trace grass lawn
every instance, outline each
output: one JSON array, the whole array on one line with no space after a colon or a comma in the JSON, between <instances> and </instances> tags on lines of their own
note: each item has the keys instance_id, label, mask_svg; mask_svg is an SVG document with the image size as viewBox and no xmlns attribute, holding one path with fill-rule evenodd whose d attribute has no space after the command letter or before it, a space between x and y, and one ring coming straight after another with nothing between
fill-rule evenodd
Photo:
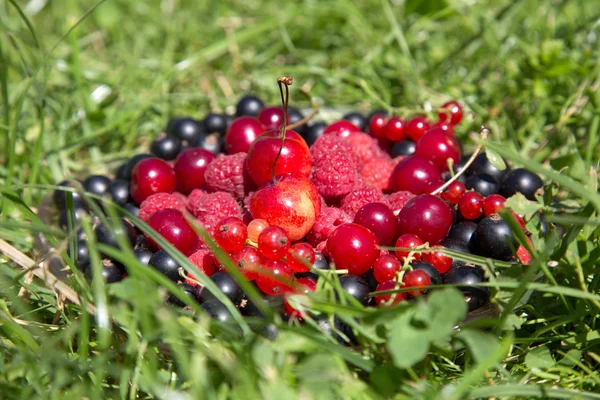
<instances>
[{"instance_id":1,"label":"grass lawn","mask_svg":"<svg viewBox=\"0 0 600 400\"><path fill-rule=\"evenodd\" d=\"M90 1L0 0L0 239L5 240L0 257L0 398L15 399L202 399L408 398L412 399L519 398L600 399L600 332L596 322L600 311L600 248L598 175L600 111L600 1L520 0L293 1L123 0ZM366 114L378 107L403 116L429 112L450 98L461 101L468 113L456 132L467 152L478 146L481 125L491 129L485 148L516 166L525 166L544 178L545 194L536 201L511 200L512 208L525 216L533 245L533 263L526 267L472 257L468 259L500 274L489 282L501 316L466 324L459 332L452 328L465 317L464 302L455 288L434 291L426 300L393 308L368 308L335 300L336 277L312 298L310 307L322 322L310 319L302 325L284 323L277 315L255 320L237 319L235 324L213 323L205 313L177 309L164 303L165 288L176 289L167 279L134 262L130 250L113 250L113 257L132 264L128 280L111 285L73 275L68 283L82 298L80 307L18 266L22 253L39 261L32 236L42 230L63 253L74 239L38 220L34 213L45 196L63 179L81 179L90 174L110 174L131 156L144 151L171 117L187 115L202 119L209 111L233 113L239 97L252 92L269 104L279 103L277 76L292 75L291 104L306 110L318 103L321 111L314 120L333 121L351 109ZM342 346L322 329L335 315L353 327L358 345ZM98 245L91 243L92 265L99 269Z\"/></svg>"}]
</instances>

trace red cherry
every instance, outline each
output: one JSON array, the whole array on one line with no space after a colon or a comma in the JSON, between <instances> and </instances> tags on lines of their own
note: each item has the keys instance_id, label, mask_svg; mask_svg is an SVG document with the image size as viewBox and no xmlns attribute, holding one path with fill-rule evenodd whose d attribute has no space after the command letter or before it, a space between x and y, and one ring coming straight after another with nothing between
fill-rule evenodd
<instances>
[{"instance_id":1,"label":"red cherry","mask_svg":"<svg viewBox=\"0 0 600 400\"><path fill-rule=\"evenodd\" d=\"M146 222L149 226L185 255L189 256L197 250L200 244L199 236L189 224L184 216L179 210L171 209L164 209L156 212L151 215ZM146 235L147 240L155 247L160 248L150 237Z\"/></svg>"},{"instance_id":2,"label":"red cherry","mask_svg":"<svg viewBox=\"0 0 600 400\"><path fill-rule=\"evenodd\" d=\"M390 254L386 254L380 256L375 262L373 268L373 274L376 280L381 283L388 281L393 280L396 273L401 269L401 265L400 260L396 257Z\"/></svg>"},{"instance_id":3,"label":"red cherry","mask_svg":"<svg viewBox=\"0 0 600 400\"><path fill-rule=\"evenodd\" d=\"M132 172L132 178L130 188L130 193L134 201L139 204L151 195L158 193L171 193L176 190L177 179L172 167L166 162L158 158L147 158L137 163Z\"/></svg>"},{"instance_id":4,"label":"red cherry","mask_svg":"<svg viewBox=\"0 0 600 400\"><path fill-rule=\"evenodd\" d=\"M440 122L448 123L451 125L456 125L462 120L463 116L463 110L459 103L455 101L450 101L443 104L440 108L438 112L438 117Z\"/></svg>"},{"instance_id":5,"label":"red cherry","mask_svg":"<svg viewBox=\"0 0 600 400\"><path fill-rule=\"evenodd\" d=\"M214 154L202 148L189 148L180 153L175 162L174 170L177 177L177 190L184 194L189 194L192 190L202 188L205 183L205 172L208 166L215 158Z\"/></svg>"},{"instance_id":6,"label":"red cherry","mask_svg":"<svg viewBox=\"0 0 600 400\"><path fill-rule=\"evenodd\" d=\"M437 181L435 181L428 184L425 190L425 193L432 193L441 187L445 184L445 182L441 180Z\"/></svg>"},{"instance_id":7,"label":"red cherry","mask_svg":"<svg viewBox=\"0 0 600 400\"><path fill-rule=\"evenodd\" d=\"M491 194L484 199L483 208L485 217L497 212L504 207L505 200L507 199L498 194Z\"/></svg>"},{"instance_id":8,"label":"red cherry","mask_svg":"<svg viewBox=\"0 0 600 400\"><path fill-rule=\"evenodd\" d=\"M471 220L477 219L482 216L483 212L483 207L484 197L479 193L473 191L464 193L459 202L458 205L459 210L464 218Z\"/></svg>"},{"instance_id":9,"label":"red cherry","mask_svg":"<svg viewBox=\"0 0 600 400\"><path fill-rule=\"evenodd\" d=\"M264 271L267 271L276 276L273 278L264 274L259 273L256 279L256 284L262 292L268 295L281 295L290 290L289 282L293 280L293 271L286 262L279 260L268 260L264 265Z\"/></svg>"},{"instance_id":10,"label":"red cherry","mask_svg":"<svg viewBox=\"0 0 600 400\"><path fill-rule=\"evenodd\" d=\"M439 170L443 172L448 170L448 159L451 159L455 166L460 160L461 155L460 151L460 147L457 140L453 137L448 135L442 129L432 129L420 138L416 145L416 149L415 154L429 159L437 166Z\"/></svg>"},{"instance_id":11,"label":"red cherry","mask_svg":"<svg viewBox=\"0 0 600 400\"><path fill-rule=\"evenodd\" d=\"M424 244L424 242L419 236L412 234L408 233L400 236L396 241L395 248L401 248L414 249ZM403 263L409 255L409 251L395 250L396 255ZM421 260L421 254L419 253L413 253L414 260Z\"/></svg>"},{"instance_id":12,"label":"red cherry","mask_svg":"<svg viewBox=\"0 0 600 400\"><path fill-rule=\"evenodd\" d=\"M386 205L382 203L368 203L359 209L355 215L353 222L365 227L375 234L380 245L385 246L392 245L397 236L397 219L392 210Z\"/></svg>"},{"instance_id":13,"label":"red cherry","mask_svg":"<svg viewBox=\"0 0 600 400\"><path fill-rule=\"evenodd\" d=\"M376 304L380 307L390 307L399 303L407 299L407 292L397 292L395 293L375 296L375 300ZM387 281L379 284L376 289L377 292L381 291L396 290L401 288L400 284L394 281Z\"/></svg>"},{"instance_id":14,"label":"red cherry","mask_svg":"<svg viewBox=\"0 0 600 400\"><path fill-rule=\"evenodd\" d=\"M288 173L292 173L307 177L310 175L312 164L311 156L306 142L295 132L287 130L285 139L283 141L278 132L267 132L259 136L254 142L249 150L246 162L248 173L257 186L262 186L276 177ZM273 165L277 159L274 172L273 171Z\"/></svg>"},{"instance_id":15,"label":"red cherry","mask_svg":"<svg viewBox=\"0 0 600 400\"><path fill-rule=\"evenodd\" d=\"M253 268L258 270L263 262L263 259L259 251L255 247L249 246L245 246L232 254L232 259L237 263L245 277L250 281L256 280L257 274L255 271L251 271L252 267Z\"/></svg>"},{"instance_id":16,"label":"red cherry","mask_svg":"<svg viewBox=\"0 0 600 400\"><path fill-rule=\"evenodd\" d=\"M360 129L350 122L345 120L340 120L329 125L324 129L323 134L333 134L340 137L347 137L351 134L355 132L360 132Z\"/></svg>"},{"instance_id":17,"label":"red cherry","mask_svg":"<svg viewBox=\"0 0 600 400\"><path fill-rule=\"evenodd\" d=\"M232 122L227 131L224 141L226 150L228 154L243 153L247 153L255 139L264 132L264 128L260 122L255 118L247 116L243 116L238 118L237 118Z\"/></svg>"},{"instance_id":18,"label":"red cherry","mask_svg":"<svg viewBox=\"0 0 600 400\"><path fill-rule=\"evenodd\" d=\"M444 192L442 192L441 196L452 204L457 204L462 196L466 192L466 188L464 184L458 180L455 180L446 188Z\"/></svg>"},{"instance_id":19,"label":"red cherry","mask_svg":"<svg viewBox=\"0 0 600 400\"><path fill-rule=\"evenodd\" d=\"M299 273L305 272L309 271L311 267L315 261L315 252L313 248L308 243L304 242L294 244L289 250L286 259L290 267L294 272Z\"/></svg>"},{"instance_id":20,"label":"red cherry","mask_svg":"<svg viewBox=\"0 0 600 400\"><path fill-rule=\"evenodd\" d=\"M413 270L408 272L404 275L403 282L405 287L419 288L417 289L407 291L410 295L415 297L421 295L423 292L425 287L431 285L431 278L429 274L423 270Z\"/></svg>"},{"instance_id":21,"label":"red cherry","mask_svg":"<svg viewBox=\"0 0 600 400\"><path fill-rule=\"evenodd\" d=\"M453 126L447 123L438 121L438 122L431 126L430 130L437 129L441 129L449 136L455 137L455 132Z\"/></svg>"},{"instance_id":22,"label":"red cherry","mask_svg":"<svg viewBox=\"0 0 600 400\"><path fill-rule=\"evenodd\" d=\"M386 125L384 129L384 133L386 138L394 142L398 142L404 140L406 137L406 123L398 117L394 116L395 117L390 118Z\"/></svg>"},{"instance_id":23,"label":"red cherry","mask_svg":"<svg viewBox=\"0 0 600 400\"><path fill-rule=\"evenodd\" d=\"M390 185L393 191L408 191L414 194L421 194L426 193L427 188L430 183L442 180L440 171L433 162L426 158L421 156L414 155L402 159L395 167L390 178Z\"/></svg>"},{"instance_id":24,"label":"red cherry","mask_svg":"<svg viewBox=\"0 0 600 400\"><path fill-rule=\"evenodd\" d=\"M386 130L387 116L382 113L375 113L371 118L369 122L369 131L371 135L376 138L384 138L386 135Z\"/></svg>"},{"instance_id":25,"label":"red cherry","mask_svg":"<svg viewBox=\"0 0 600 400\"><path fill-rule=\"evenodd\" d=\"M262 231L258 239L258 249L263 257L273 260L277 260L285 256L290 246L290 240L286 232L281 227L275 226L270 226Z\"/></svg>"},{"instance_id":26,"label":"red cherry","mask_svg":"<svg viewBox=\"0 0 600 400\"><path fill-rule=\"evenodd\" d=\"M407 122L405 130L409 138L416 142L429 130L430 126L429 122L425 116L416 116Z\"/></svg>"},{"instance_id":27,"label":"red cherry","mask_svg":"<svg viewBox=\"0 0 600 400\"><path fill-rule=\"evenodd\" d=\"M434 195L425 194L413 198L404 206L398 215L399 227L400 234L411 233L416 235L425 241L432 245L438 243L446 237L453 223L454 217L453 211L449 204L444 200Z\"/></svg>"},{"instance_id":28,"label":"red cherry","mask_svg":"<svg viewBox=\"0 0 600 400\"><path fill-rule=\"evenodd\" d=\"M246 226L240 218L234 217L227 217L221 220L214 231L214 238L218 245L224 250L230 252L240 250L244 245L248 237L248 231Z\"/></svg>"},{"instance_id":29,"label":"red cherry","mask_svg":"<svg viewBox=\"0 0 600 400\"><path fill-rule=\"evenodd\" d=\"M257 117L258 121L264 126L265 130L279 130L283 121L283 111L281 107L271 106L262 109L259 113Z\"/></svg>"},{"instance_id":30,"label":"red cherry","mask_svg":"<svg viewBox=\"0 0 600 400\"><path fill-rule=\"evenodd\" d=\"M379 255L378 245L376 236L368 229L358 224L351 223L340 225L329 237L327 241L327 247L330 257L337 269L347 269L350 275L361 275L367 272L373 265Z\"/></svg>"},{"instance_id":31,"label":"red cherry","mask_svg":"<svg viewBox=\"0 0 600 400\"><path fill-rule=\"evenodd\" d=\"M430 263L437 269L440 274L446 273L452 266L453 261L451 257L444 255L440 249L436 249L432 251L422 254L422 260Z\"/></svg>"}]
</instances>

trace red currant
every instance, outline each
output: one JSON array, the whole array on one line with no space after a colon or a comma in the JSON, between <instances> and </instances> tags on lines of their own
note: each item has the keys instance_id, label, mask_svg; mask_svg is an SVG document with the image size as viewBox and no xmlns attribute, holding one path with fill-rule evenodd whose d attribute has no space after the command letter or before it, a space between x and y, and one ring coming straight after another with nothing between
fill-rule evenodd
<instances>
[{"instance_id":1,"label":"red currant","mask_svg":"<svg viewBox=\"0 0 600 400\"><path fill-rule=\"evenodd\" d=\"M423 270L413 270L406 273L403 278L403 282L405 287L412 288L416 288L407 292L414 297L421 295L424 291L427 286L431 285L431 278L429 274Z\"/></svg>"},{"instance_id":2,"label":"red currant","mask_svg":"<svg viewBox=\"0 0 600 400\"><path fill-rule=\"evenodd\" d=\"M380 245L385 246L392 245L397 236L397 219L392 210L386 205L382 203L368 203L359 209L356 214L353 222L365 227L375 234L378 240Z\"/></svg>"},{"instance_id":3,"label":"red currant","mask_svg":"<svg viewBox=\"0 0 600 400\"><path fill-rule=\"evenodd\" d=\"M483 206L484 214L486 217L494 213L496 213L503 208L506 198L498 194L491 194L484 199Z\"/></svg>"},{"instance_id":4,"label":"red currant","mask_svg":"<svg viewBox=\"0 0 600 400\"><path fill-rule=\"evenodd\" d=\"M387 253L386 255L381 255L375 262L373 268L373 274L376 280L380 283L387 281L393 280L396 273L401 269L401 265L400 260L396 257Z\"/></svg>"},{"instance_id":5,"label":"red currant","mask_svg":"<svg viewBox=\"0 0 600 400\"><path fill-rule=\"evenodd\" d=\"M408 233L409 234L404 234L399 237L396 242L395 247L398 248L410 249L414 249L424 244L424 241L416 235ZM395 250L396 255L403 263L408 256L410 252L401 250ZM414 253L413 256L415 260L421 260L421 253Z\"/></svg>"},{"instance_id":6,"label":"red currant","mask_svg":"<svg viewBox=\"0 0 600 400\"><path fill-rule=\"evenodd\" d=\"M253 269L258 270L263 262L263 259L259 251L255 247L249 246L245 246L232 254L232 259L237 263L245 277L250 281L255 280L257 276L257 272L250 270Z\"/></svg>"},{"instance_id":7,"label":"red currant","mask_svg":"<svg viewBox=\"0 0 600 400\"><path fill-rule=\"evenodd\" d=\"M437 269L440 274L446 273L452 266L452 258L444 255L440 249L433 249L433 251L422 254L422 260L427 262L433 265Z\"/></svg>"},{"instance_id":8,"label":"red currant","mask_svg":"<svg viewBox=\"0 0 600 400\"><path fill-rule=\"evenodd\" d=\"M390 140L394 142L398 142L404 140L406 137L406 124L403 120L398 117L394 116L394 117L390 118L386 125L384 129L385 137Z\"/></svg>"},{"instance_id":9,"label":"red currant","mask_svg":"<svg viewBox=\"0 0 600 400\"><path fill-rule=\"evenodd\" d=\"M480 193L476 192L465 192L461 198L458 204L459 210L464 218L471 220L477 219L483 215L483 206L484 198Z\"/></svg>"},{"instance_id":10,"label":"red currant","mask_svg":"<svg viewBox=\"0 0 600 400\"><path fill-rule=\"evenodd\" d=\"M293 278L293 271L286 262L279 260L268 260L263 267L263 271L268 271L272 277L259 272L256 282L257 285L262 292L268 295L281 295L290 290L290 284Z\"/></svg>"},{"instance_id":11,"label":"red currant","mask_svg":"<svg viewBox=\"0 0 600 400\"><path fill-rule=\"evenodd\" d=\"M409 138L416 142L429 130L430 126L429 122L425 116L416 116L407 122L405 130Z\"/></svg>"},{"instance_id":12,"label":"red currant","mask_svg":"<svg viewBox=\"0 0 600 400\"><path fill-rule=\"evenodd\" d=\"M369 122L369 131L372 136L376 138L384 138L386 135L386 126L387 118L385 114L381 113L375 113L371 118Z\"/></svg>"},{"instance_id":13,"label":"red currant","mask_svg":"<svg viewBox=\"0 0 600 400\"><path fill-rule=\"evenodd\" d=\"M463 110L459 103L455 101L449 101L441 106L438 112L438 117L440 122L448 123L451 125L456 125L462 120L463 116Z\"/></svg>"},{"instance_id":14,"label":"red currant","mask_svg":"<svg viewBox=\"0 0 600 400\"><path fill-rule=\"evenodd\" d=\"M368 229L358 224L350 223L340 225L329 237L327 241L327 248L331 259L334 263L337 269L347 269L350 275L361 275L368 271L373 265L379 255L378 243L375 235Z\"/></svg>"},{"instance_id":15,"label":"red currant","mask_svg":"<svg viewBox=\"0 0 600 400\"><path fill-rule=\"evenodd\" d=\"M177 190L184 194L189 194L192 190L202 188L205 183L205 172L208 166L215 158L214 154L202 148L190 148L181 152L175 161L174 170L177 177Z\"/></svg>"},{"instance_id":16,"label":"red currant","mask_svg":"<svg viewBox=\"0 0 600 400\"><path fill-rule=\"evenodd\" d=\"M403 207L398 215L399 229L400 234L410 233L415 234L425 241L432 245L440 242L446 237L454 221L454 212L448 202L434 195L424 194L413 198Z\"/></svg>"},{"instance_id":17,"label":"red currant","mask_svg":"<svg viewBox=\"0 0 600 400\"><path fill-rule=\"evenodd\" d=\"M139 204L148 197L157 193L171 193L176 190L177 180L176 175L171 166L166 162L158 158L148 158L138 162L135 166L132 172L132 178L130 188L130 193L134 201Z\"/></svg>"},{"instance_id":18,"label":"red currant","mask_svg":"<svg viewBox=\"0 0 600 400\"><path fill-rule=\"evenodd\" d=\"M304 242L300 242L293 245L289 250L286 259L289 265L294 272L300 273L309 271L315 260L315 252L313 248L308 243Z\"/></svg>"},{"instance_id":19,"label":"red currant","mask_svg":"<svg viewBox=\"0 0 600 400\"><path fill-rule=\"evenodd\" d=\"M285 256L290 246L290 240L285 230L277 226L270 226L263 230L259 236L257 242L259 251L264 257L273 260L278 260Z\"/></svg>"},{"instance_id":20,"label":"red currant","mask_svg":"<svg viewBox=\"0 0 600 400\"><path fill-rule=\"evenodd\" d=\"M444 192L442 192L441 196L452 204L457 204L462 196L466 191L466 187L461 181L455 180L446 188Z\"/></svg>"},{"instance_id":21,"label":"red currant","mask_svg":"<svg viewBox=\"0 0 600 400\"><path fill-rule=\"evenodd\" d=\"M399 303L407 299L407 292L397 292L392 294L379 295L375 296L375 300L376 304L380 307L390 307ZM386 281L379 284L376 289L377 292L384 291L392 290L396 290L400 289L401 285L394 281Z\"/></svg>"},{"instance_id":22,"label":"red currant","mask_svg":"<svg viewBox=\"0 0 600 400\"><path fill-rule=\"evenodd\" d=\"M189 224L184 216L179 210L171 209L164 209L155 212L146 220L147 224L185 255L189 256L197 250L200 244L199 236ZM160 247L148 236L146 236L149 242L156 247Z\"/></svg>"},{"instance_id":23,"label":"red currant","mask_svg":"<svg viewBox=\"0 0 600 400\"><path fill-rule=\"evenodd\" d=\"M226 251L231 252L239 250L243 247L248 237L248 231L246 226L241 219L234 217L227 217L219 222L214 232L214 238L218 245Z\"/></svg>"},{"instance_id":24,"label":"red currant","mask_svg":"<svg viewBox=\"0 0 600 400\"><path fill-rule=\"evenodd\" d=\"M269 226L269 225L266 220L260 219L253 219L248 225L248 236L250 240L256 243L260 234L263 230Z\"/></svg>"}]
</instances>

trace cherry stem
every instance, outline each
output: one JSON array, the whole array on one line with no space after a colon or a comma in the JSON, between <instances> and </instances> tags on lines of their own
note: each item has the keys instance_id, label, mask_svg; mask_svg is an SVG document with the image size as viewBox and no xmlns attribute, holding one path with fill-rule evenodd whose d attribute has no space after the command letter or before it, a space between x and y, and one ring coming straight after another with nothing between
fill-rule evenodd
<instances>
[{"instance_id":1,"label":"cherry stem","mask_svg":"<svg viewBox=\"0 0 600 400\"><path fill-rule=\"evenodd\" d=\"M283 108L283 119L280 130L281 140L281 145L272 166L272 173L273 181L276 177L275 170L277 162L280 156L284 146L285 142L287 128L288 116L289 92L289 86L291 86L293 82L293 78L289 76L280 76L277 80L279 87ZM284 93L284 86L285 88L285 96Z\"/></svg>"}]
</instances>

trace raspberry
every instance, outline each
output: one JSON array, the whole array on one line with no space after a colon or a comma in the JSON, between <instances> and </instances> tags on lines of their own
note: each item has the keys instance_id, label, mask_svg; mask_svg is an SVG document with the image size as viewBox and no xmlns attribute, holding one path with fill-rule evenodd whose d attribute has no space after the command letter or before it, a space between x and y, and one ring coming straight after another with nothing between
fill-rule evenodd
<instances>
[{"instance_id":1,"label":"raspberry","mask_svg":"<svg viewBox=\"0 0 600 400\"><path fill-rule=\"evenodd\" d=\"M333 200L347 194L353 189L357 175L356 170L356 166L351 156L347 153L339 151L335 151L322 158L315 162L311 176L311 179L319 192L326 200Z\"/></svg>"},{"instance_id":2,"label":"raspberry","mask_svg":"<svg viewBox=\"0 0 600 400\"><path fill-rule=\"evenodd\" d=\"M351 155L355 163L359 161L357 156L354 153L350 144L343 138L332 135L323 135L316 140L314 144L310 148L310 152L313 159L313 164L315 164L324 157L333 152L342 152Z\"/></svg>"},{"instance_id":3,"label":"raspberry","mask_svg":"<svg viewBox=\"0 0 600 400\"><path fill-rule=\"evenodd\" d=\"M375 139L363 132L354 132L345 139L350 145L358 157L361 163L367 163L376 158L380 158L389 159L389 155L384 152L378 145Z\"/></svg>"},{"instance_id":4,"label":"raspberry","mask_svg":"<svg viewBox=\"0 0 600 400\"><path fill-rule=\"evenodd\" d=\"M406 191L398 191L387 196L387 200L389 204L391 209L395 212L401 210L407 202L416 196L410 192Z\"/></svg>"},{"instance_id":5,"label":"raspberry","mask_svg":"<svg viewBox=\"0 0 600 400\"><path fill-rule=\"evenodd\" d=\"M188 208L193 215L201 221L207 215L218 217L220 219L231 216L242 217L242 210L231 194L223 192L218 192L202 195L204 196L195 196L193 191L188 198Z\"/></svg>"},{"instance_id":6,"label":"raspberry","mask_svg":"<svg viewBox=\"0 0 600 400\"><path fill-rule=\"evenodd\" d=\"M389 180L393 170L392 162L382 158L380 159L374 159L364 164L361 170L361 176L370 184L381 190L388 190L389 186Z\"/></svg>"},{"instance_id":7,"label":"raspberry","mask_svg":"<svg viewBox=\"0 0 600 400\"><path fill-rule=\"evenodd\" d=\"M187 204L187 196L182 193L176 191L171 194L181 200L184 204Z\"/></svg>"},{"instance_id":8,"label":"raspberry","mask_svg":"<svg viewBox=\"0 0 600 400\"><path fill-rule=\"evenodd\" d=\"M208 165L205 174L206 186L211 192L221 191L233 195L236 200L242 200L255 186L253 182L250 178L244 165L247 157L247 153L238 153L231 155L220 155Z\"/></svg>"},{"instance_id":9,"label":"raspberry","mask_svg":"<svg viewBox=\"0 0 600 400\"><path fill-rule=\"evenodd\" d=\"M361 207L369 203L376 202L387 204L387 200L382 191L373 186L366 186L355 190L354 190L344 197L341 202L341 207L349 216L354 216Z\"/></svg>"},{"instance_id":10,"label":"raspberry","mask_svg":"<svg viewBox=\"0 0 600 400\"><path fill-rule=\"evenodd\" d=\"M184 211L186 206L185 202L180 199L177 195L166 193L157 193L150 196L141 203L139 212L138 213L138 217L145 222L151 215L157 211L165 209L175 209L180 211Z\"/></svg>"},{"instance_id":11,"label":"raspberry","mask_svg":"<svg viewBox=\"0 0 600 400\"><path fill-rule=\"evenodd\" d=\"M222 219L221 217L215 215L209 214L204 214L197 217L198 221L211 236L212 237L214 237L214 231L217 226Z\"/></svg>"},{"instance_id":12,"label":"raspberry","mask_svg":"<svg viewBox=\"0 0 600 400\"><path fill-rule=\"evenodd\" d=\"M211 276L215 271L215 261L213 255L211 251L207 249L200 249L188 257L188 260L198 268L202 272L206 274L207 276ZM196 282L187 282L195 286L196 286Z\"/></svg>"},{"instance_id":13,"label":"raspberry","mask_svg":"<svg viewBox=\"0 0 600 400\"><path fill-rule=\"evenodd\" d=\"M352 222L352 218L345 212L342 209L334 207L325 207L315 222L312 228L309 232L306 237L307 242L316 247L320 243L326 240L329 236L339 225Z\"/></svg>"},{"instance_id":14,"label":"raspberry","mask_svg":"<svg viewBox=\"0 0 600 400\"><path fill-rule=\"evenodd\" d=\"M192 212L191 205L197 203L200 199L201 198L207 194L206 192L200 189L195 189L187 196L186 203L186 207L188 211Z\"/></svg>"}]
</instances>

